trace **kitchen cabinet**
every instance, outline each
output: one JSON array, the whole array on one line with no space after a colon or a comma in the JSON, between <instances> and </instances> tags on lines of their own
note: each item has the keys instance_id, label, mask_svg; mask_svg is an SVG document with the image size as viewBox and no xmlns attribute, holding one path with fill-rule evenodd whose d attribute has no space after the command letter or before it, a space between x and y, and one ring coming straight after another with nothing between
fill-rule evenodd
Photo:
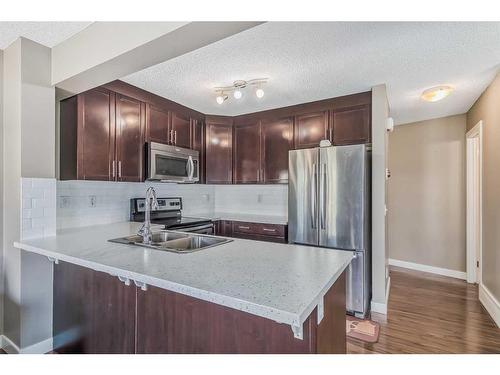
<instances>
[{"instance_id":1,"label":"kitchen cabinet","mask_svg":"<svg viewBox=\"0 0 500 375\"><path fill-rule=\"evenodd\" d=\"M114 276L64 262L60 262L54 266L53 314L54 320L53 326L54 348L58 353L89 353L93 354L110 353L119 353L126 354L135 352L135 307L136 289L134 285L126 285Z\"/></svg>"},{"instance_id":2,"label":"kitchen cabinet","mask_svg":"<svg viewBox=\"0 0 500 375\"><path fill-rule=\"evenodd\" d=\"M234 126L234 138L233 142L234 148L233 175L233 180L236 184L240 183L253 184L260 182L263 174L261 164L261 155L260 138L261 134L260 129L260 122L253 122L248 124L239 124Z\"/></svg>"},{"instance_id":3,"label":"kitchen cabinet","mask_svg":"<svg viewBox=\"0 0 500 375\"><path fill-rule=\"evenodd\" d=\"M216 230L215 234L220 236L240 238L282 243L287 243L287 225L279 224L270 224L247 222L224 220L220 220L216 222Z\"/></svg>"},{"instance_id":4,"label":"kitchen cabinet","mask_svg":"<svg viewBox=\"0 0 500 375\"><path fill-rule=\"evenodd\" d=\"M371 120L370 105L361 105L332 111L331 116L330 126L332 130L333 137L332 142L335 145L344 145L369 143L371 140Z\"/></svg>"},{"instance_id":5,"label":"kitchen cabinet","mask_svg":"<svg viewBox=\"0 0 500 375\"><path fill-rule=\"evenodd\" d=\"M205 158L204 135L204 125L202 121L193 119L191 122L191 143L190 148L199 151L200 155L200 183L205 183Z\"/></svg>"},{"instance_id":6,"label":"kitchen cabinet","mask_svg":"<svg viewBox=\"0 0 500 375\"><path fill-rule=\"evenodd\" d=\"M262 149L261 153L262 165L261 183L288 183L288 151L293 148L293 117L286 117L280 119L264 120L261 124L261 141Z\"/></svg>"},{"instance_id":7,"label":"kitchen cabinet","mask_svg":"<svg viewBox=\"0 0 500 375\"><path fill-rule=\"evenodd\" d=\"M324 111L295 115L295 127L294 131L295 137L295 149L307 148L318 147L321 140L329 138L328 111Z\"/></svg>"},{"instance_id":8,"label":"kitchen cabinet","mask_svg":"<svg viewBox=\"0 0 500 375\"><path fill-rule=\"evenodd\" d=\"M150 104L147 104L147 119L146 123L147 129L146 134L146 138L148 142L155 142L159 143L168 144L170 140L169 126L170 122L170 113L167 109L160 108Z\"/></svg>"},{"instance_id":9,"label":"kitchen cabinet","mask_svg":"<svg viewBox=\"0 0 500 375\"><path fill-rule=\"evenodd\" d=\"M187 148L191 148L191 121L189 116L185 116L178 113L173 112L171 119L171 125L170 129L171 133L172 144L179 147Z\"/></svg>"},{"instance_id":10,"label":"kitchen cabinet","mask_svg":"<svg viewBox=\"0 0 500 375\"><path fill-rule=\"evenodd\" d=\"M104 89L98 88L83 93L71 98L61 101L61 121L60 131L61 147L60 151L61 163L60 176L61 180L75 179L84 180L123 181L143 181L143 175L144 113L145 109L144 104L137 100Z\"/></svg>"},{"instance_id":11,"label":"kitchen cabinet","mask_svg":"<svg viewBox=\"0 0 500 375\"><path fill-rule=\"evenodd\" d=\"M232 132L232 120L226 118L222 119L207 117L206 121L205 156L205 179L207 184L230 184L233 182L232 145L233 141Z\"/></svg>"},{"instance_id":12,"label":"kitchen cabinet","mask_svg":"<svg viewBox=\"0 0 500 375\"><path fill-rule=\"evenodd\" d=\"M65 100L61 102L60 129L61 149L60 176L62 180L68 179L99 180L109 181L116 179L112 172L115 161L114 151L115 147L115 94L107 90L101 89L95 89Z\"/></svg>"},{"instance_id":13,"label":"kitchen cabinet","mask_svg":"<svg viewBox=\"0 0 500 375\"><path fill-rule=\"evenodd\" d=\"M143 180L144 152L144 128L145 104L131 98L118 94L116 94L116 177L118 181L139 182Z\"/></svg>"}]
</instances>

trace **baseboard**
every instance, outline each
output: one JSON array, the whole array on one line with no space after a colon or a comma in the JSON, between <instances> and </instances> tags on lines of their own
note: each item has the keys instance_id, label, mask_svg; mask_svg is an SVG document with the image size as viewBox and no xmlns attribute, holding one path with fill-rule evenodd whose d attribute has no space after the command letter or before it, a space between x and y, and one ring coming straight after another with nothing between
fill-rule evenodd
<instances>
[{"instance_id":1,"label":"baseboard","mask_svg":"<svg viewBox=\"0 0 500 375\"><path fill-rule=\"evenodd\" d=\"M479 284L479 299L482 304L494 321L496 325L500 328L500 303L484 284Z\"/></svg>"},{"instance_id":2,"label":"baseboard","mask_svg":"<svg viewBox=\"0 0 500 375\"><path fill-rule=\"evenodd\" d=\"M52 351L53 347L53 341L52 337L21 349L6 336L1 334L0 339L0 346L3 350L9 354L44 354Z\"/></svg>"},{"instance_id":3,"label":"baseboard","mask_svg":"<svg viewBox=\"0 0 500 375\"><path fill-rule=\"evenodd\" d=\"M456 278L466 280L467 278L466 272L437 267L415 263L409 262L393 259L389 259L389 265L420 271L425 272Z\"/></svg>"},{"instance_id":4,"label":"baseboard","mask_svg":"<svg viewBox=\"0 0 500 375\"><path fill-rule=\"evenodd\" d=\"M390 292L391 279L389 276L388 279L386 287L386 298L385 303L381 303L375 302L372 299L371 304L371 311L385 315L387 315L387 309L389 296Z\"/></svg>"}]
</instances>

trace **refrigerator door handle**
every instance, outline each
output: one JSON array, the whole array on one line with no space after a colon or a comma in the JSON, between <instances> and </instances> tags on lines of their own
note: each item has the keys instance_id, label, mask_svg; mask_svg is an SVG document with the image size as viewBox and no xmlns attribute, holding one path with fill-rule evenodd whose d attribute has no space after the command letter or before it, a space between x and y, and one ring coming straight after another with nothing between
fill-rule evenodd
<instances>
[{"instance_id":1,"label":"refrigerator door handle","mask_svg":"<svg viewBox=\"0 0 500 375\"><path fill-rule=\"evenodd\" d=\"M311 188L312 192L311 197L311 211L310 209L311 217L311 227L312 229L316 229L317 225L317 214L316 210L317 204L316 199L317 189L316 185L317 173L317 168L316 162L312 164L313 171L311 181Z\"/></svg>"},{"instance_id":2,"label":"refrigerator door handle","mask_svg":"<svg viewBox=\"0 0 500 375\"><path fill-rule=\"evenodd\" d=\"M326 201L327 185L326 187L327 181L326 174L327 174L326 170L327 168L326 164L320 164L320 210L321 208L320 217L320 227L323 231L326 227L325 225L326 217Z\"/></svg>"}]
</instances>

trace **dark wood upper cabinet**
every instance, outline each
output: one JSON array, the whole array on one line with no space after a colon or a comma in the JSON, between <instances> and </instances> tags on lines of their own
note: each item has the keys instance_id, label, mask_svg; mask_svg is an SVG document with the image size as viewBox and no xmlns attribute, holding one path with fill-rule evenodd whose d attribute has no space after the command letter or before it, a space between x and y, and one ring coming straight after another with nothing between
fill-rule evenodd
<instances>
[{"instance_id":1,"label":"dark wood upper cabinet","mask_svg":"<svg viewBox=\"0 0 500 375\"><path fill-rule=\"evenodd\" d=\"M234 137L233 144L234 150L233 173L233 179L234 183L260 183L262 174L261 162L260 128L260 122L254 122L249 124L239 124L234 126Z\"/></svg>"},{"instance_id":2,"label":"dark wood upper cabinet","mask_svg":"<svg viewBox=\"0 0 500 375\"><path fill-rule=\"evenodd\" d=\"M371 122L370 105L364 105L362 106L354 107L337 110L332 111L330 128L332 128L333 138L333 145L345 145L352 144L369 143L371 140Z\"/></svg>"},{"instance_id":3,"label":"dark wood upper cabinet","mask_svg":"<svg viewBox=\"0 0 500 375\"><path fill-rule=\"evenodd\" d=\"M293 118L289 117L281 119L262 121L261 125L262 165L263 174L262 172L261 182L266 183L288 183L288 151L293 148Z\"/></svg>"},{"instance_id":4,"label":"dark wood upper cabinet","mask_svg":"<svg viewBox=\"0 0 500 375\"><path fill-rule=\"evenodd\" d=\"M297 115L295 117L295 127L294 131L295 135L295 148L299 149L304 148L318 147L321 140L329 138L328 129L328 111L317 112Z\"/></svg>"},{"instance_id":5,"label":"dark wood upper cabinet","mask_svg":"<svg viewBox=\"0 0 500 375\"><path fill-rule=\"evenodd\" d=\"M154 142L168 144L170 140L169 126L170 122L170 114L168 110L160 108L150 104L146 104L146 113L146 138L148 142Z\"/></svg>"},{"instance_id":6,"label":"dark wood upper cabinet","mask_svg":"<svg viewBox=\"0 0 500 375\"><path fill-rule=\"evenodd\" d=\"M207 184L231 184L233 180L232 175L232 145L233 141L232 134L233 129L231 120L226 119L220 120L207 117L206 121L205 140L205 179Z\"/></svg>"},{"instance_id":7,"label":"dark wood upper cabinet","mask_svg":"<svg viewBox=\"0 0 500 375\"><path fill-rule=\"evenodd\" d=\"M119 94L116 94L116 175L118 181L140 182L143 178L143 167L144 163L143 159L144 151L144 119L145 105L139 101Z\"/></svg>"},{"instance_id":8,"label":"dark wood upper cabinet","mask_svg":"<svg viewBox=\"0 0 500 375\"><path fill-rule=\"evenodd\" d=\"M70 154L76 155L76 178L84 180L113 180L112 167L114 161L115 133L115 109L114 105L115 97L114 93L106 90L97 89L80 94L77 98L77 117L73 123L66 124L61 122L61 127L66 129L61 131L61 136L64 137L64 132L73 132L71 128L76 129L75 135L77 142L77 150L72 150L65 145L61 149L62 153L67 150ZM60 107L64 110L70 110L66 106L72 105L72 101L62 101ZM62 115L61 121L67 120ZM65 163L64 159L61 164Z\"/></svg>"},{"instance_id":9,"label":"dark wood upper cabinet","mask_svg":"<svg viewBox=\"0 0 500 375\"><path fill-rule=\"evenodd\" d=\"M191 143L190 148L199 151L200 161L200 183L205 183L205 162L204 139L204 125L202 121L193 119L191 121Z\"/></svg>"},{"instance_id":10,"label":"dark wood upper cabinet","mask_svg":"<svg viewBox=\"0 0 500 375\"><path fill-rule=\"evenodd\" d=\"M174 112L172 112L171 121L171 125L170 129L171 133L171 140L172 144L181 147L186 148L190 148L191 144L191 121L188 116L184 116Z\"/></svg>"}]
</instances>

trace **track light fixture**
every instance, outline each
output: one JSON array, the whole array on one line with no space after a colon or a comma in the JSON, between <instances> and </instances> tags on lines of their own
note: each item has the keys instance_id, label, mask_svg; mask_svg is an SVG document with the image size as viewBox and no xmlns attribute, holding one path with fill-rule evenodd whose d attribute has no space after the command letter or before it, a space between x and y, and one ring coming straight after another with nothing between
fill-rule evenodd
<instances>
[{"instance_id":1,"label":"track light fixture","mask_svg":"<svg viewBox=\"0 0 500 375\"><path fill-rule=\"evenodd\" d=\"M268 78L259 78L246 81L244 80L237 80L232 83L234 84L230 86L220 87L215 87L214 90L217 94L216 99L217 104L222 104L229 98L228 93L232 93L234 98L237 100L241 99L243 96L243 92L246 87L251 86L255 87L255 94L258 99L264 98L264 90L262 87L268 80Z\"/></svg>"}]
</instances>

